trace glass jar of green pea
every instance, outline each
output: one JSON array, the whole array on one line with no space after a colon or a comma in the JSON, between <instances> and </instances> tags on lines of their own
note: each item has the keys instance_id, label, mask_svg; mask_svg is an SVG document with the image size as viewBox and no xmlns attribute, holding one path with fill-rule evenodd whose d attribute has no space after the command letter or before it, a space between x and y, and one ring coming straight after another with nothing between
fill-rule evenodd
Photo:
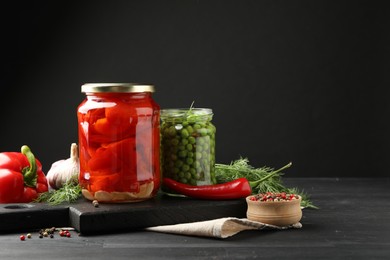
<instances>
[{"instance_id":1,"label":"glass jar of green pea","mask_svg":"<svg viewBox=\"0 0 390 260\"><path fill-rule=\"evenodd\" d=\"M199 186L204 185L216 184L215 169L215 140L216 128L211 122L213 115L212 109L204 108L192 108L188 109L161 109L161 156L162 176L170 178L182 183Z\"/></svg>"}]
</instances>

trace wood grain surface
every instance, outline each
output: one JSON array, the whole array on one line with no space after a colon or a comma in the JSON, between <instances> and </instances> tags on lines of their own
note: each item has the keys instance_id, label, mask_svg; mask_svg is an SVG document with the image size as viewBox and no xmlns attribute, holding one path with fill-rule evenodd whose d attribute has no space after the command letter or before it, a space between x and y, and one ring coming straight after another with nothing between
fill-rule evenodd
<instances>
[{"instance_id":1,"label":"wood grain surface","mask_svg":"<svg viewBox=\"0 0 390 260\"><path fill-rule=\"evenodd\" d=\"M244 231L232 237L225 239L218 239L148 232L140 230L107 232L99 234L87 235L80 235L75 231L71 231L72 237L66 238L57 235L53 238L38 238L38 230L31 232L33 238L20 241L19 236L24 232L10 233L5 233L0 236L0 259L82 259L86 258L95 259L224 259L248 259L253 258L282 259L390 259L390 194L388 188L390 184L390 179L356 179L352 178L342 179L320 179L316 178L294 179L285 178L286 186L295 186L303 189L310 194L313 201L321 209L317 210L304 209L302 222L304 228L278 231Z\"/></svg>"}]
</instances>

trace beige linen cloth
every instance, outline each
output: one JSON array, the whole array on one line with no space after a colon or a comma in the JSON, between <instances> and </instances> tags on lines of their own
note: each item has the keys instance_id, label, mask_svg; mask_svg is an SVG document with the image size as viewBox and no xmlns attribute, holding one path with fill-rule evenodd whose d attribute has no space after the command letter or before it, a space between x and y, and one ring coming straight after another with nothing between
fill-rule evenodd
<instances>
[{"instance_id":1,"label":"beige linen cloth","mask_svg":"<svg viewBox=\"0 0 390 260\"><path fill-rule=\"evenodd\" d=\"M197 236L220 238L225 238L230 237L242 231L247 230L258 230L269 229L282 230L292 228L301 228L302 224L299 222L292 225L283 227L266 224L249 220L245 218L226 217L212 220L203 221L188 223L150 227L146 228L147 231L151 231L184 235Z\"/></svg>"}]
</instances>

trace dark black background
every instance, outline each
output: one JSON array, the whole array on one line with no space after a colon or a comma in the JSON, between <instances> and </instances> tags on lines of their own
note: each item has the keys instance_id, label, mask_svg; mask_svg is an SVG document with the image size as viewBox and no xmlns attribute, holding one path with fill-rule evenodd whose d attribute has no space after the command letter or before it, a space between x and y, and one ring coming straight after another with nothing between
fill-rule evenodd
<instances>
[{"instance_id":1,"label":"dark black background","mask_svg":"<svg viewBox=\"0 0 390 260\"><path fill-rule=\"evenodd\" d=\"M76 108L85 96L79 91L82 84L88 82L138 82L155 84L157 91L153 96L162 108L187 107L195 100L195 107L210 107L215 112L214 121L217 128L217 162L227 163L240 157L247 157L254 166L268 166L277 168L292 160L294 166L285 173L289 177L331 177L388 176L389 146L389 29L390 13L384 1L254 1L250 0L224 1L189 0L179 1L15 1L2 8L2 32L1 108L0 151L18 151L23 144L28 144L42 162L45 173L54 161L68 157L70 144L77 141Z\"/></svg>"}]
</instances>

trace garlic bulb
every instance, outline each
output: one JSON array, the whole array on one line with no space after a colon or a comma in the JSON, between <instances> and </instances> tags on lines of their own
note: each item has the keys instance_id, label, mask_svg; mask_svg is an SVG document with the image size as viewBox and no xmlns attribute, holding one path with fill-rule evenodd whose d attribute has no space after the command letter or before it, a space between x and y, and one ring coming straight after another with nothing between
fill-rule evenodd
<instances>
[{"instance_id":1,"label":"garlic bulb","mask_svg":"<svg viewBox=\"0 0 390 260\"><path fill-rule=\"evenodd\" d=\"M73 143L72 142L70 152L70 158L57 161L53 163L51 167L46 176L48 183L52 189L58 189L62 187L66 182L71 181L77 183L80 169L79 162L78 152L78 148L77 144Z\"/></svg>"}]
</instances>

